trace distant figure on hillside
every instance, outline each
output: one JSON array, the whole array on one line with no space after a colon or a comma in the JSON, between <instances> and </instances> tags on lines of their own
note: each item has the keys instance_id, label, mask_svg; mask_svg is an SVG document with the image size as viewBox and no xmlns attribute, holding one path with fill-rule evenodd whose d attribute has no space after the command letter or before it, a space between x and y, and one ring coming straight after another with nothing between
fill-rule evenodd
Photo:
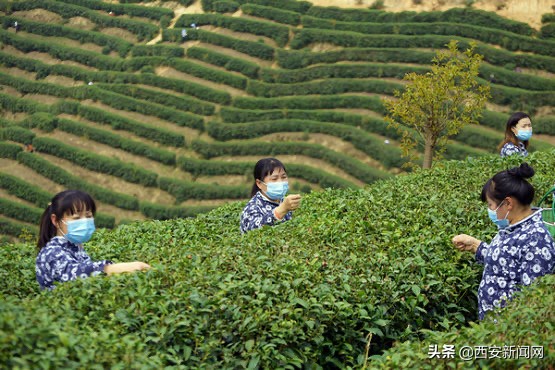
<instances>
[{"instance_id":1,"label":"distant figure on hillside","mask_svg":"<svg viewBox=\"0 0 555 370\"><path fill-rule=\"evenodd\" d=\"M532 125L530 117L526 114L522 112L514 112L509 118L506 125L505 136L504 140L499 144L498 149L502 158L514 154L519 154L525 157L528 155L527 147L528 147L530 138L532 137Z\"/></svg>"},{"instance_id":2,"label":"distant figure on hillside","mask_svg":"<svg viewBox=\"0 0 555 370\"><path fill-rule=\"evenodd\" d=\"M109 11L108 15L109 14L111 16L115 16L115 13L113 11Z\"/></svg>"},{"instance_id":3,"label":"distant figure on hillside","mask_svg":"<svg viewBox=\"0 0 555 370\"><path fill-rule=\"evenodd\" d=\"M92 86L93 84L92 80L91 82L90 80L88 83L88 86Z\"/></svg>"},{"instance_id":4,"label":"distant figure on hillside","mask_svg":"<svg viewBox=\"0 0 555 370\"><path fill-rule=\"evenodd\" d=\"M26 143L25 146L25 151L28 152L33 153L34 151L33 145L30 143Z\"/></svg>"},{"instance_id":5,"label":"distant figure on hillside","mask_svg":"<svg viewBox=\"0 0 555 370\"><path fill-rule=\"evenodd\" d=\"M517 167L500 172L487 181L482 190L481 199L487 203L487 210L490 220L497 225L499 231L490 244L484 242L465 234L456 235L452 241L459 250L475 253L476 262L484 265L482 279L478 289L478 298L479 320L483 319L487 311L493 310L497 307L504 307L506 303L520 287L529 285L538 277L554 272L555 262L555 243L542 220L542 209L532 209L531 204L534 197L534 188L526 179L534 176L534 170L526 162Z\"/></svg>"},{"instance_id":6,"label":"distant figure on hillside","mask_svg":"<svg viewBox=\"0 0 555 370\"><path fill-rule=\"evenodd\" d=\"M284 165L278 160L274 158L264 158L257 162L254 169L254 182L251 192L252 199L248 202L241 215L240 228L242 233L268 225L272 226L279 222L290 220L292 216L292 212L300 206L301 196L297 194L286 196L288 189L288 176Z\"/></svg>"},{"instance_id":7,"label":"distant figure on hillside","mask_svg":"<svg viewBox=\"0 0 555 370\"><path fill-rule=\"evenodd\" d=\"M14 23L15 34L16 33L19 31L20 27L19 23L16 21Z\"/></svg>"},{"instance_id":8,"label":"distant figure on hillside","mask_svg":"<svg viewBox=\"0 0 555 370\"><path fill-rule=\"evenodd\" d=\"M184 27L181 31L181 35L182 39L185 39L187 36L187 32L185 28Z\"/></svg>"},{"instance_id":9,"label":"distant figure on hillside","mask_svg":"<svg viewBox=\"0 0 555 370\"><path fill-rule=\"evenodd\" d=\"M109 260L92 261L82 245L90 239L95 230L94 217L96 210L96 205L90 194L77 190L66 190L54 196L41 217L39 237L37 246L39 250L36 260L36 277L41 289L55 289L55 282L65 282L97 275L104 273L108 275L143 270L150 268L148 264L141 262L118 263L114 264Z\"/></svg>"}]
</instances>

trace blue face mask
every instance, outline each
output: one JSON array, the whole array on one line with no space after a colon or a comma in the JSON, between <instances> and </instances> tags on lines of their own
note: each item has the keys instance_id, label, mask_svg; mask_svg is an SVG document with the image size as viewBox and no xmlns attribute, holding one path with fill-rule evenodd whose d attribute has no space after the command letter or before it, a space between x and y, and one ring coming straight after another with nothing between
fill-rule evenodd
<instances>
[{"instance_id":1,"label":"blue face mask","mask_svg":"<svg viewBox=\"0 0 555 370\"><path fill-rule=\"evenodd\" d=\"M515 136L521 141L529 141L532 136L532 129L528 130L518 130L516 135Z\"/></svg>"},{"instance_id":2,"label":"blue face mask","mask_svg":"<svg viewBox=\"0 0 555 370\"><path fill-rule=\"evenodd\" d=\"M504 219L498 219L497 215L497 211L501 206L503 204L503 200L495 210L491 210L488 206L488 215L492 222L493 222L497 225L499 229L504 229L509 226L509 221L507 217L509 213L508 211Z\"/></svg>"},{"instance_id":3,"label":"blue face mask","mask_svg":"<svg viewBox=\"0 0 555 370\"><path fill-rule=\"evenodd\" d=\"M81 218L79 219L66 222L62 220L67 226L67 233L63 235L66 239L75 244L81 244L89 241L93 234L95 230L94 218Z\"/></svg>"},{"instance_id":4,"label":"blue face mask","mask_svg":"<svg viewBox=\"0 0 555 370\"><path fill-rule=\"evenodd\" d=\"M286 181L282 181L280 182L270 182L266 184L267 183L261 182L267 186L266 194L270 199L275 200L282 200L285 196L288 190L288 182Z\"/></svg>"}]
</instances>

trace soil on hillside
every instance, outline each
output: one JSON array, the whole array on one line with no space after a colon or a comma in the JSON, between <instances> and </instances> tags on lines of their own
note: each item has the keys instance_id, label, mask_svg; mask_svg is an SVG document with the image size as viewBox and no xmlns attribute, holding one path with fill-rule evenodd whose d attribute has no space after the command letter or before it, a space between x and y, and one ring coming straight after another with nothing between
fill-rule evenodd
<instances>
[{"instance_id":1,"label":"soil on hillside","mask_svg":"<svg viewBox=\"0 0 555 370\"><path fill-rule=\"evenodd\" d=\"M521 22L528 23L532 28L539 29L541 26L541 18L543 14L549 13L553 13L555 4L552 0L478 0L473 3L472 8L495 12L501 16ZM383 10L392 12L411 11L421 12L426 11L444 11L456 7L465 7L468 1L464 0L383 0L384 5ZM366 9L376 3L376 0L307 0L317 6L331 6L347 8L355 8Z\"/></svg>"}]
</instances>

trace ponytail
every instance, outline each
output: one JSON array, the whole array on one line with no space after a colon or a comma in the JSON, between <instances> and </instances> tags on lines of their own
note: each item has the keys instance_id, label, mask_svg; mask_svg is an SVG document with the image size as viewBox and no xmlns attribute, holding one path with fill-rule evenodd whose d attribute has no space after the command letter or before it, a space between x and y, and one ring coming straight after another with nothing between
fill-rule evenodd
<instances>
[{"instance_id":1,"label":"ponytail","mask_svg":"<svg viewBox=\"0 0 555 370\"><path fill-rule=\"evenodd\" d=\"M39 238L37 244L37 249L39 250L45 246L50 240L50 239L56 235L56 228L53 224L51 220L52 210L52 203L49 203L48 207L47 207L41 216L39 226L40 224Z\"/></svg>"}]
</instances>

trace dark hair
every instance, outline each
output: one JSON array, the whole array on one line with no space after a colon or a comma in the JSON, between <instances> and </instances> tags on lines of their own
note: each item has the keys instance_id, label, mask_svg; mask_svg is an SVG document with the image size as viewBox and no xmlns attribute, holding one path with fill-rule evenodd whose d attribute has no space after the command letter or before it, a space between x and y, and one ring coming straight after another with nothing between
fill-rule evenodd
<instances>
[{"instance_id":1,"label":"dark hair","mask_svg":"<svg viewBox=\"0 0 555 370\"><path fill-rule=\"evenodd\" d=\"M43 213L40 220L40 225L39 238L37 243L37 247L39 250L44 247L57 232L55 227L51 221L51 215L55 214L57 219L61 220L66 213L71 212L72 214L79 213L83 210L90 211L94 214L96 213L96 204L92 197L87 193L77 190L66 190L55 195Z\"/></svg>"},{"instance_id":2,"label":"dark hair","mask_svg":"<svg viewBox=\"0 0 555 370\"><path fill-rule=\"evenodd\" d=\"M487 181L482 190L481 199L484 203L487 201L486 197L496 201L499 203L507 197L512 196L516 198L522 205L530 205L533 200L535 192L534 188L526 179L532 177L535 173L533 168L526 163L522 163L519 167L514 168L500 172Z\"/></svg>"},{"instance_id":3,"label":"dark hair","mask_svg":"<svg viewBox=\"0 0 555 370\"><path fill-rule=\"evenodd\" d=\"M255 180L251 191L251 197L257 193L259 189L256 183L257 179L262 181L265 177L274 172L274 170L278 168L282 168L286 172L285 166L278 159L272 158L263 158L258 161L255 166L253 171L254 179Z\"/></svg>"},{"instance_id":4,"label":"dark hair","mask_svg":"<svg viewBox=\"0 0 555 370\"><path fill-rule=\"evenodd\" d=\"M505 136L503 140L498 147L498 152L506 143L510 142L514 144L514 145L518 145L519 141L516 136L512 130L518 123L522 119L526 118L530 119L529 115L523 112L514 112L509 118L507 122L505 132ZM523 141L525 148L529 147L528 146L528 141Z\"/></svg>"}]
</instances>

